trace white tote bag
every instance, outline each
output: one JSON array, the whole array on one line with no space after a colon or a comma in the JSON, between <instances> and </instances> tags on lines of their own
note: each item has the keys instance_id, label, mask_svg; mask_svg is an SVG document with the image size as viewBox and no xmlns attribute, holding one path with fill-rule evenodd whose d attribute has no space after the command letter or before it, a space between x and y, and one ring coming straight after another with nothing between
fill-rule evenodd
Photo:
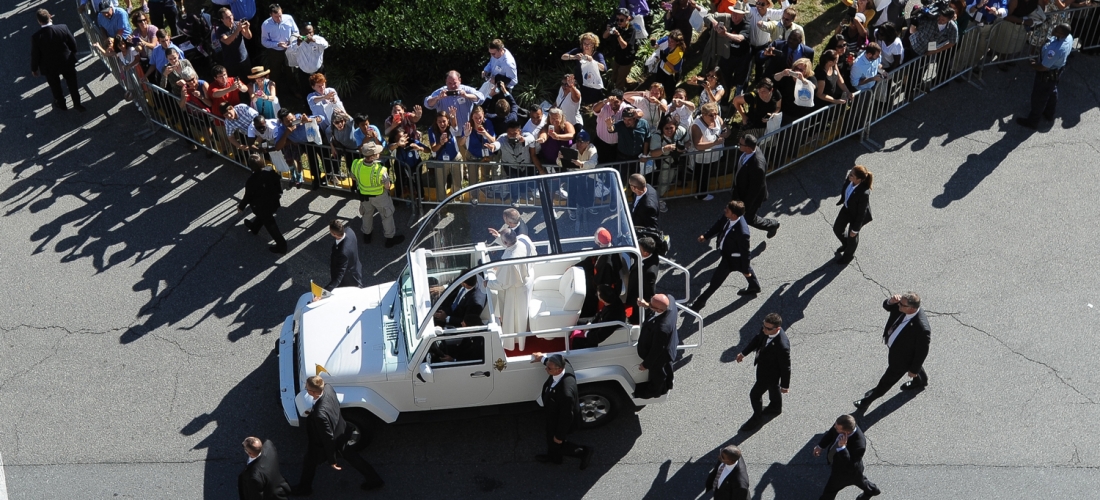
<instances>
[{"instance_id":1,"label":"white tote bag","mask_svg":"<svg viewBox=\"0 0 1100 500\"><path fill-rule=\"evenodd\" d=\"M794 94L794 104L804 107L813 107L814 103L813 98L815 88L812 84L806 83L799 79L795 79Z\"/></svg>"},{"instance_id":2,"label":"white tote bag","mask_svg":"<svg viewBox=\"0 0 1100 500\"><path fill-rule=\"evenodd\" d=\"M582 60L580 62L582 78L582 85L589 88L600 89L604 87L598 64L595 60Z\"/></svg>"},{"instance_id":3,"label":"white tote bag","mask_svg":"<svg viewBox=\"0 0 1100 500\"><path fill-rule=\"evenodd\" d=\"M290 43L284 52L286 57L288 66L297 68L298 66L297 58L299 45L296 43Z\"/></svg>"},{"instance_id":4,"label":"white tote bag","mask_svg":"<svg viewBox=\"0 0 1100 500\"><path fill-rule=\"evenodd\" d=\"M317 145L322 145L322 139L321 132L316 122L311 120L305 124L307 140Z\"/></svg>"},{"instance_id":5,"label":"white tote bag","mask_svg":"<svg viewBox=\"0 0 1100 500\"><path fill-rule=\"evenodd\" d=\"M290 167L287 163L282 152L280 151L271 151L269 154L272 164L277 171L281 173L287 173L291 171Z\"/></svg>"}]
</instances>

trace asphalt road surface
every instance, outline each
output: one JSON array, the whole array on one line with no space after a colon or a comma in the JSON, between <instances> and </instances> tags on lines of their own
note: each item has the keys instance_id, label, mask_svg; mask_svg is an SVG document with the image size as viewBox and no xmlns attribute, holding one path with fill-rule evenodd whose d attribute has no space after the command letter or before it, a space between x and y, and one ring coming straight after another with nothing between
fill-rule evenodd
<instances>
[{"instance_id":1,"label":"asphalt road surface","mask_svg":"<svg viewBox=\"0 0 1100 500\"><path fill-rule=\"evenodd\" d=\"M756 498L813 499L820 494L829 468L809 451L822 432L878 379L887 364L881 333L886 317L879 303L891 293L920 292L933 329L928 389L916 395L892 391L860 419L868 437L867 474L891 498L1095 498L1100 485L1100 345L1094 337L1100 303L1096 145L1100 98L1092 84L1100 59L1077 55L1070 60L1056 122L1034 133L1010 122L1025 109L1032 79L1023 68L986 71L984 91L954 82L876 126L873 136L885 149L871 154L855 141L845 142L769 180L770 208L783 224L776 239L752 238L764 293L750 301L734 295L744 282L735 274L709 302L703 346L683 356L670 402L625 415L605 428L575 433L575 440L597 447L593 466L586 471L534 462L542 447L542 418L537 413L385 428L364 455L387 481L378 498L697 498L722 445L742 445ZM38 1L0 8L7 57L0 71L0 228L0 268L6 305L0 313L0 450L9 498L232 498L246 458L239 443L249 434L275 440L289 481L297 481L305 435L286 424L278 404L275 342L281 322L311 279L326 279L329 244L325 223L333 217L356 219L357 202L330 192L291 191L278 217L292 251L278 260L265 250L266 235L249 236L235 210L247 172L191 152L165 132L138 141L144 122L97 62L83 60L79 72L88 113L51 113L45 79L29 77L28 47ZM754 375L751 365L732 361L769 311L783 314L792 344L794 375L782 414L751 435L736 431L750 415L747 396ZM844 173L857 161L874 171L873 222L863 230L856 260L845 268L830 262L836 242L830 230ZM714 251L693 241L722 210L719 201L674 200L660 222L673 236L673 258L693 269L697 294L718 259ZM376 243L362 252L368 284L389 281L399 270L403 253ZM316 498L361 498L355 471L318 471ZM79 27L70 2L50 3L60 22Z\"/></svg>"}]
</instances>

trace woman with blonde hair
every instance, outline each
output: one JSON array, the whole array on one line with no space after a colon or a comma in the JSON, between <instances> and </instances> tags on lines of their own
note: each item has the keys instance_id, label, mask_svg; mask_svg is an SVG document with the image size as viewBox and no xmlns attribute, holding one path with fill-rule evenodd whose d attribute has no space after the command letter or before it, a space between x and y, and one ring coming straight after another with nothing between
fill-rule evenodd
<instances>
[{"instance_id":1,"label":"woman with blonde hair","mask_svg":"<svg viewBox=\"0 0 1100 500\"><path fill-rule=\"evenodd\" d=\"M840 200L836 204L841 207L833 226L834 233L842 245L835 251L839 255L836 262L842 265L846 265L852 261L859 241L859 233L865 225L872 221L872 217L869 200L873 182L873 175L865 166L856 165L848 173L842 188Z\"/></svg>"},{"instance_id":2,"label":"woman with blonde hair","mask_svg":"<svg viewBox=\"0 0 1100 500\"><path fill-rule=\"evenodd\" d=\"M722 121L719 115L718 104L712 102L701 106L699 116L692 124L689 130L690 138L687 145L687 152L694 153L691 157L692 169L697 185L697 198L708 202L714 198L711 194L702 194L708 191L710 175L716 170L723 151L709 151L715 149L720 149L729 135L729 129L723 130Z\"/></svg>"},{"instance_id":3,"label":"woman with blonde hair","mask_svg":"<svg viewBox=\"0 0 1100 500\"><path fill-rule=\"evenodd\" d=\"M564 61L578 61L577 67L574 71L575 80L580 83L580 89L583 105L590 105L603 99L604 86L601 75L606 69L605 57L596 51L599 45L599 38L591 32L587 32L579 36L579 48L573 49L560 57Z\"/></svg>"}]
</instances>

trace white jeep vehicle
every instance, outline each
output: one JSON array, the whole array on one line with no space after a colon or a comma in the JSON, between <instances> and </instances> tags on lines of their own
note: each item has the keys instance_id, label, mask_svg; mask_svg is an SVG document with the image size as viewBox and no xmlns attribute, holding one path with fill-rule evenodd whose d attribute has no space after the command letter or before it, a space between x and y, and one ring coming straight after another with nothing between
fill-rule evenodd
<instances>
[{"instance_id":1,"label":"white jeep vehicle","mask_svg":"<svg viewBox=\"0 0 1100 500\"><path fill-rule=\"evenodd\" d=\"M499 413L504 405L533 406L547 376L542 363L532 363L532 352L564 352L574 368L581 398L580 426L595 427L613 419L620 410L666 399L631 400L636 384L648 380L635 346L641 327L622 322L589 325L580 313L589 289L581 260L615 253L634 263L641 258L618 172L600 169L478 184L451 195L424 219L406 254L406 266L396 282L361 288L338 288L328 297L312 303L313 293L304 294L285 321L278 343L281 400L286 419L295 427L308 408L304 392L305 378L320 373L337 393L347 421L359 429L364 446L375 423L415 420L442 410L468 409L481 413ZM505 261L510 265L529 266L530 294L526 332L503 332L500 317L504 292L487 289L485 279L500 262L503 248L491 238L488 229L501 227L505 205L489 196L523 188L534 203L516 205L526 224L537 255ZM484 326L441 328L432 320L436 310L454 300L462 282L475 274L488 302L481 316ZM571 350L571 332L612 325L619 327L596 347ZM592 237L601 226L612 234L611 247L599 248ZM465 344L463 357L439 356L447 342ZM691 284L687 270L662 257L662 262L684 277L686 291ZM693 348L702 340L702 318L682 306L677 309L695 318L699 327ZM387 266L385 262L366 260L363 269L368 272ZM570 189L570 200L558 199L561 186ZM635 283L641 284L641 266L637 266Z\"/></svg>"}]
</instances>

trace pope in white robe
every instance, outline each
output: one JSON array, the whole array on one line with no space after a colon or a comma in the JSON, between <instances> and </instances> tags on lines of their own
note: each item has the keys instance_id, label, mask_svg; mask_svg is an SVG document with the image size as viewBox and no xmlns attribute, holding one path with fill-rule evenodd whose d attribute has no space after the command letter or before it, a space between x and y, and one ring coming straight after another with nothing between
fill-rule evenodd
<instances>
[{"instance_id":1,"label":"pope in white robe","mask_svg":"<svg viewBox=\"0 0 1100 500\"><path fill-rule=\"evenodd\" d=\"M489 288L497 291L496 304L503 335L528 332L529 308L533 280L530 264L504 264L493 268L487 275L486 283ZM505 248L501 260L524 258L538 254L532 242L526 235L519 235L506 228L498 233L500 242ZM504 338L502 342L505 350L515 350L517 338ZM521 337L518 341L519 350L524 350L526 339Z\"/></svg>"}]
</instances>

